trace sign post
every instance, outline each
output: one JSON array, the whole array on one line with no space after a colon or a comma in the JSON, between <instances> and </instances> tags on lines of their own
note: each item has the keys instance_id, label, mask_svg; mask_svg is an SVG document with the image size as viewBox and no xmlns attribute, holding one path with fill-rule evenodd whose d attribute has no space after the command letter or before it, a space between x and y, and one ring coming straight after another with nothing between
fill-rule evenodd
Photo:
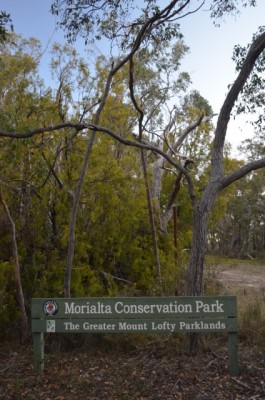
<instances>
[{"instance_id":1,"label":"sign post","mask_svg":"<svg viewBox=\"0 0 265 400\"><path fill-rule=\"evenodd\" d=\"M178 332L182 333L195 332L199 333L222 332L228 333L228 348L229 370L232 375L238 375L237 342L237 308L235 296L204 296L199 297L140 297L94 298L62 298L46 299L36 298L32 299L32 324L34 355L34 370L41 373L44 368L44 333L134 333L138 332L149 333L173 333Z\"/></svg>"}]
</instances>

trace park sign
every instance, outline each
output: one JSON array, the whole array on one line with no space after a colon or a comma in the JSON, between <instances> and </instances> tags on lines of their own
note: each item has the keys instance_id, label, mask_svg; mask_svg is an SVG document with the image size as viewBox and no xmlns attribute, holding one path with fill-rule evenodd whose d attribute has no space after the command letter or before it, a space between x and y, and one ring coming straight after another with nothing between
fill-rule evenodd
<instances>
[{"instance_id":1,"label":"park sign","mask_svg":"<svg viewBox=\"0 0 265 400\"><path fill-rule=\"evenodd\" d=\"M236 321L234 317L236 304L231 297L203 297L199 298L191 297L128 297L124 298L107 298L57 299L32 299L32 326L33 332L87 332L91 333L134 332L166 332L170 333L177 332L202 332L223 331L227 332L236 329Z\"/></svg>"},{"instance_id":2,"label":"park sign","mask_svg":"<svg viewBox=\"0 0 265 400\"><path fill-rule=\"evenodd\" d=\"M238 370L237 363L237 316L236 296L202 296L200 297L145 297L81 298L54 298L50 299L36 298L32 299L32 306L31 311L35 358L34 365L36 371L42 371L44 366L44 333L159 333L224 332L228 333L229 340L230 372L236 374Z\"/></svg>"}]
</instances>

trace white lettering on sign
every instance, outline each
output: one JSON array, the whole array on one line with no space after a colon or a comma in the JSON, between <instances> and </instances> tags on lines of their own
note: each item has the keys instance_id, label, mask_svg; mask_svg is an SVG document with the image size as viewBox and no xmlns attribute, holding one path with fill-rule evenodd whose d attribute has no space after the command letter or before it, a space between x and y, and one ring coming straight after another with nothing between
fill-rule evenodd
<instances>
[{"instance_id":1,"label":"white lettering on sign","mask_svg":"<svg viewBox=\"0 0 265 400\"><path fill-rule=\"evenodd\" d=\"M115 330L115 324L107 323L94 323L84 322L83 324L83 328L84 330L93 332L100 331L111 331Z\"/></svg>"},{"instance_id":2,"label":"white lettering on sign","mask_svg":"<svg viewBox=\"0 0 265 400\"><path fill-rule=\"evenodd\" d=\"M199 321L195 321L191 323L190 323L182 321L180 323L179 321L179 326L180 330L196 331L197 330L223 330L226 328L226 324L225 323L220 321L208 323L209 322Z\"/></svg>"},{"instance_id":3,"label":"white lettering on sign","mask_svg":"<svg viewBox=\"0 0 265 400\"><path fill-rule=\"evenodd\" d=\"M82 305L77 304L74 302L69 303L65 302L65 314L111 314L112 312L111 307L110 305L106 305L102 302L98 302L95 304L90 305L89 301L86 304Z\"/></svg>"},{"instance_id":4,"label":"white lettering on sign","mask_svg":"<svg viewBox=\"0 0 265 400\"><path fill-rule=\"evenodd\" d=\"M208 304L203 302L204 301L198 300L196 302L196 311L197 313L201 312L206 313L222 313L224 312L223 308L224 304L221 303L220 305L219 300L216 300L215 303Z\"/></svg>"},{"instance_id":5,"label":"white lettering on sign","mask_svg":"<svg viewBox=\"0 0 265 400\"><path fill-rule=\"evenodd\" d=\"M147 324L146 322L142 323L135 323L119 322L119 330L122 331L142 331L147 330Z\"/></svg>"},{"instance_id":6,"label":"white lettering on sign","mask_svg":"<svg viewBox=\"0 0 265 400\"><path fill-rule=\"evenodd\" d=\"M123 300L118 300L112 304L105 304L105 302L99 301L92 303L88 301L84 304L77 303L74 301L64 303L64 311L66 315L75 315L92 314L96 315L117 314L135 315L139 314L146 315L155 315L159 314L163 315L178 314L203 313L201 314L214 313L225 313L224 304L220 302L220 300L216 299L211 302L208 300L196 300L191 303L178 303L178 301L171 301L166 304L129 304Z\"/></svg>"},{"instance_id":7,"label":"white lettering on sign","mask_svg":"<svg viewBox=\"0 0 265 400\"><path fill-rule=\"evenodd\" d=\"M164 323L160 323L152 322L152 330L157 331L165 331L174 332L176 325L175 323L170 323L166 321L162 322Z\"/></svg>"},{"instance_id":8,"label":"white lettering on sign","mask_svg":"<svg viewBox=\"0 0 265 400\"><path fill-rule=\"evenodd\" d=\"M66 331L78 331L80 327L81 326L77 323L74 323L70 321L68 322L64 322L64 326Z\"/></svg>"},{"instance_id":9,"label":"white lettering on sign","mask_svg":"<svg viewBox=\"0 0 265 400\"><path fill-rule=\"evenodd\" d=\"M115 303L115 312L119 314L123 313L128 314L152 314L157 313L161 314L162 313L166 314L179 313L192 313L192 308L191 304L178 304L177 301L166 304L145 304L147 305L139 304L125 304L121 301Z\"/></svg>"}]
</instances>

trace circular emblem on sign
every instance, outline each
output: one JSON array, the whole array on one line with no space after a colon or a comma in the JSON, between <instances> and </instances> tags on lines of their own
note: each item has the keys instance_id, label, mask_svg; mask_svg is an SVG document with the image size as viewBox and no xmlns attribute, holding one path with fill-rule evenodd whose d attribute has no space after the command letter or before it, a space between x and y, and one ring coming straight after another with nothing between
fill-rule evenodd
<instances>
[{"instance_id":1,"label":"circular emblem on sign","mask_svg":"<svg viewBox=\"0 0 265 400\"><path fill-rule=\"evenodd\" d=\"M43 305L43 310L45 315L48 316L53 316L57 313L59 308L57 303L53 300L47 300Z\"/></svg>"}]
</instances>

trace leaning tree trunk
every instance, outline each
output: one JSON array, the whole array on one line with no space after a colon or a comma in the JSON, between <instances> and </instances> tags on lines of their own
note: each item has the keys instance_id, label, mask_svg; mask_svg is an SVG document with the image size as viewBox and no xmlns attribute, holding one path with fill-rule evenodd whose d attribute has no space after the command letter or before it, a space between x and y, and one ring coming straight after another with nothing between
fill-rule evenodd
<instances>
[{"instance_id":1,"label":"leaning tree trunk","mask_svg":"<svg viewBox=\"0 0 265 400\"><path fill-rule=\"evenodd\" d=\"M88 166L90 156L95 139L96 134L94 131L91 136L87 147L83 164L76 189L74 193L69 225L69 237L67 251L66 265L64 275L64 297L71 297L71 276L73 260L75 248L75 232L77 215L82 188Z\"/></svg>"},{"instance_id":2,"label":"leaning tree trunk","mask_svg":"<svg viewBox=\"0 0 265 400\"><path fill-rule=\"evenodd\" d=\"M192 296L203 295L203 285L204 263L205 251L206 245L207 227L208 213L201 209L199 205L194 209L193 222L193 233L191 251L189 262L188 273L188 295Z\"/></svg>"},{"instance_id":3,"label":"leaning tree trunk","mask_svg":"<svg viewBox=\"0 0 265 400\"><path fill-rule=\"evenodd\" d=\"M207 224L209 212L201 207L200 203L198 203L193 211L193 232L191 252L189 261L188 274L188 296L199 296L203 294L203 289L204 261L206 245L207 229ZM202 335L198 333L189 333L188 338L188 351L192 354L196 354L199 348L202 344Z\"/></svg>"},{"instance_id":4,"label":"leaning tree trunk","mask_svg":"<svg viewBox=\"0 0 265 400\"><path fill-rule=\"evenodd\" d=\"M203 282L204 284L204 262L206 246L207 234L208 218L214 202L220 190L220 185L216 183L210 182L201 199L193 205L193 223L192 229L193 233L191 250L188 269L188 289L187 291L189 296L199 296L203 295L204 289ZM197 352L202 339L202 335L197 333L190 333L189 335L188 342L189 350L192 354Z\"/></svg>"},{"instance_id":5,"label":"leaning tree trunk","mask_svg":"<svg viewBox=\"0 0 265 400\"><path fill-rule=\"evenodd\" d=\"M3 206L5 214L6 214L11 234L12 249L14 264L14 268L15 286L16 290L21 322L21 336L24 341L28 336L29 331L28 330L28 321L25 307L25 303L20 273L20 267L18 253L16 237L16 231L15 224L13 220L8 207L2 195L2 190L0 187L0 201Z\"/></svg>"},{"instance_id":6,"label":"leaning tree trunk","mask_svg":"<svg viewBox=\"0 0 265 400\"><path fill-rule=\"evenodd\" d=\"M149 185L147 173L146 164L143 150L141 148L140 152L143 171L145 184L147 201L148 202L148 206L150 222L152 239L153 248L155 264L157 276L157 280L160 287L161 288L162 287L161 268L159 254L158 244L156 230L155 222L154 213L152 202Z\"/></svg>"},{"instance_id":7,"label":"leaning tree trunk","mask_svg":"<svg viewBox=\"0 0 265 400\"><path fill-rule=\"evenodd\" d=\"M64 297L71 297L71 277L73 260L75 248L75 234L77 215L82 189L84 182L85 177L88 167L90 156L94 143L96 136L96 130L93 130L92 134L88 143L83 163L78 182L74 195L73 200L69 225L69 238L67 252L66 265L64 275ZM95 115L94 122L96 126L99 122L101 113L104 108L110 89L112 80L116 70L112 69L109 73L104 90L104 92Z\"/></svg>"},{"instance_id":8,"label":"leaning tree trunk","mask_svg":"<svg viewBox=\"0 0 265 400\"><path fill-rule=\"evenodd\" d=\"M208 186L205 190L200 200L199 200L193 204L193 214L192 231L193 233L191 251L188 270L188 295L193 296L199 296L203 294L204 261L206 245L207 234L208 218L216 198L221 189L221 185L220 182L209 182Z\"/></svg>"}]
</instances>

